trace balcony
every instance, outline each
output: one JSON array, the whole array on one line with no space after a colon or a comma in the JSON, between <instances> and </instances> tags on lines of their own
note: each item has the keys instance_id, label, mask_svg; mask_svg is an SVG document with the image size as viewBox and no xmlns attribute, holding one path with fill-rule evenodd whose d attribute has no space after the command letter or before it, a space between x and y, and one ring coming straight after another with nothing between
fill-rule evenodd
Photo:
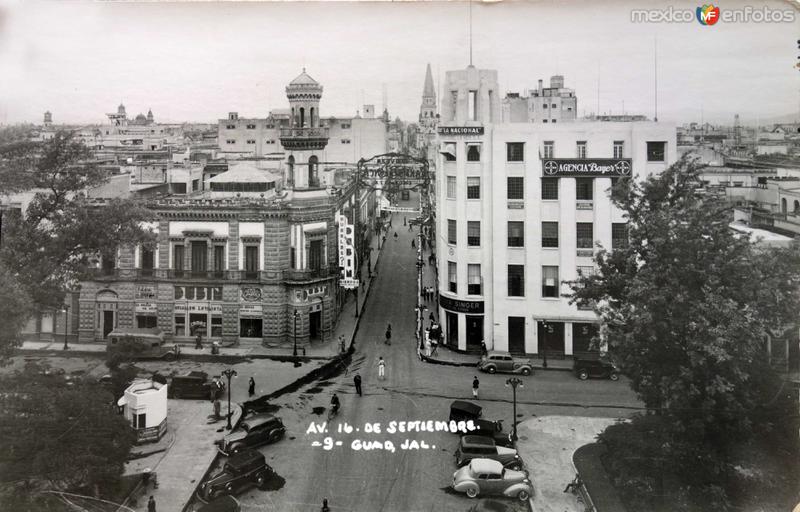
<instances>
[{"instance_id":1,"label":"balcony","mask_svg":"<svg viewBox=\"0 0 800 512\"><path fill-rule=\"evenodd\" d=\"M324 149L327 144L329 137L329 129L326 127L317 127L307 128L280 128L280 141L284 148L288 150L319 150Z\"/></svg>"},{"instance_id":2,"label":"balcony","mask_svg":"<svg viewBox=\"0 0 800 512\"><path fill-rule=\"evenodd\" d=\"M306 282L330 278L338 275L338 269L325 267L317 269L291 270L283 270L283 280L289 282Z\"/></svg>"}]
</instances>

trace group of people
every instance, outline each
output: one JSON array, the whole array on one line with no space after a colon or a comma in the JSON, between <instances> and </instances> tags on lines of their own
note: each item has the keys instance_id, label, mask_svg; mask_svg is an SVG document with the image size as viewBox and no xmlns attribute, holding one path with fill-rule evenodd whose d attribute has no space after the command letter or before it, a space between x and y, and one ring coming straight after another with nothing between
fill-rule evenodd
<instances>
[{"instance_id":1,"label":"group of people","mask_svg":"<svg viewBox=\"0 0 800 512\"><path fill-rule=\"evenodd\" d=\"M420 294L424 301L427 302L435 300L435 289L436 288L427 286L422 288Z\"/></svg>"}]
</instances>

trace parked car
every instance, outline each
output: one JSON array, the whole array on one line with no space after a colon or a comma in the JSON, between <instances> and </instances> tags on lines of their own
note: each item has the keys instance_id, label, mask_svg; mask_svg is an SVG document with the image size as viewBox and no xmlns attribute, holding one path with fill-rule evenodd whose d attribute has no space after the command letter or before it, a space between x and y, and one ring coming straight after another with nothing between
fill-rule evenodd
<instances>
[{"instance_id":1,"label":"parked car","mask_svg":"<svg viewBox=\"0 0 800 512\"><path fill-rule=\"evenodd\" d=\"M249 417L241 422L239 428L223 437L219 444L219 450L225 455L238 453L247 448L251 448L275 442L282 438L285 434L285 427L280 418L271 415L263 414Z\"/></svg>"},{"instance_id":2,"label":"parked car","mask_svg":"<svg viewBox=\"0 0 800 512\"><path fill-rule=\"evenodd\" d=\"M493 439L488 437L475 435L465 435L460 438L459 445L454 454L456 463L459 467L469 463L472 459L479 458L491 459L500 462L503 466L511 469L520 470L523 465L522 460L515 449L497 445Z\"/></svg>"},{"instance_id":3,"label":"parked car","mask_svg":"<svg viewBox=\"0 0 800 512\"><path fill-rule=\"evenodd\" d=\"M514 443L511 432L503 432L502 422L500 420L494 421L481 419L477 419L472 421L476 429L470 432L468 435L484 436L493 439L496 445L510 448L514 448Z\"/></svg>"},{"instance_id":4,"label":"parked car","mask_svg":"<svg viewBox=\"0 0 800 512\"><path fill-rule=\"evenodd\" d=\"M611 360L604 356L599 355L594 357L590 356L574 357L573 370L576 376L581 380L585 380L590 377L599 378L609 378L613 381L618 381L620 373L618 366Z\"/></svg>"},{"instance_id":5,"label":"parked car","mask_svg":"<svg viewBox=\"0 0 800 512\"><path fill-rule=\"evenodd\" d=\"M227 460L220 471L214 474L200 486L198 493L200 498L205 501L212 501L224 495L238 494L247 488L254 486L262 486L270 475L274 473L273 469L266 463L263 454L254 450L247 450L233 456Z\"/></svg>"},{"instance_id":6,"label":"parked car","mask_svg":"<svg viewBox=\"0 0 800 512\"><path fill-rule=\"evenodd\" d=\"M478 369L492 374L497 372L522 374L527 376L533 374L533 366L529 359L516 358L507 352L492 350L482 357L478 365Z\"/></svg>"},{"instance_id":7,"label":"parked car","mask_svg":"<svg viewBox=\"0 0 800 512\"><path fill-rule=\"evenodd\" d=\"M197 512L241 512L241 505L233 496L227 495L216 499L204 505L197 510Z\"/></svg>"},{"instance_id":8,"label":"parked car","mask_svg":"<svg viewBox=\"0 0 800 512\"><path fill-rule=\"evenodd\" d=\"M168 397L178 399L182 398L205 399L210 399L212 390L215 386L213 381L208 380L208 376L206 372L198 371L191 371L186 374L173 377L171 382L168 387ZM225 387L224 382L220 381L222 385L222 391Z\"/></svg>"},{"instance_id":9,"label":"parked car","mask_svg":"<svg viewBox=\"0 0 800 512\"><path fill-rule=\"evenodd\" d=\"M456 400L451 403L449 419L451 421L466 421L479 419L482 413L482 407L479 406L471 402L466 401Z\"/></svg>"},{"instance_id":10,"label":"parked car","mask_svg":"<svg viewBox=\"0 0 800 512\"><path fill-rule=\"evenodd\" d=\"M506 469L498 461L482 458L477 458L454 473L452 486L455 491L466 493L471 499L481 495L503 495L516 498L524 502L532 495L532 485L526 472Z\"/></svg>"},{"instance_id":11,"label":"parked car","mask_svg":"<svg viewBox=\"0 0 800 512\"><path fill-rule=\"evenodd\" d=\"M160 359L171 361L178 358L180 350L178 346L173 344L165 344L163 332L156 328L129 328L125 329L116 329L110 332L107 337L107 351L109 355L119 352L126 354L135 359Z\"/></svg>"}]
</instances>

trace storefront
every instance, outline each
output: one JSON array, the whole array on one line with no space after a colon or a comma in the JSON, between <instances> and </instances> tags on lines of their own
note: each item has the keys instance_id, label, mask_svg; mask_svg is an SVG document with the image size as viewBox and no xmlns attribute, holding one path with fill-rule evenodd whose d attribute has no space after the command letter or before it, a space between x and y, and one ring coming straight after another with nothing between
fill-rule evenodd
<instances>
[{"instance_id":1,"label":"storefront","mask_svg":"<svg viewBox=\"0 0 800 512\"><path fill-rule=\"evenodd\" d=\"M241 287L239 295L240 302L239 307L239 338L263 338L263 318L262 295L262 290L257 287Z\"/></svg>"},{"instance_id":2,"label":"storefront","mask_svg":"<svg viewBox=\"0 0 800 512\"><path fill-rule=\"evenodd\" d=\"M187 286L175 286L174 323L174 337L193 337L199 334L213 338L222 338L222 286L207 287Z\"/></svg>"},{"instance_id":3,"label":"storefront","mask_svg":"<svg viewBox=\"0 0 800 512\"><path fill-rule=\"evenodd\" d=\"M445 339L448 346L457 350L476 351L481 349L481 343L484 339L484 301L468 301L452 299L440 294L439 301L445 320Z\"/></svg>"}]
</instances>

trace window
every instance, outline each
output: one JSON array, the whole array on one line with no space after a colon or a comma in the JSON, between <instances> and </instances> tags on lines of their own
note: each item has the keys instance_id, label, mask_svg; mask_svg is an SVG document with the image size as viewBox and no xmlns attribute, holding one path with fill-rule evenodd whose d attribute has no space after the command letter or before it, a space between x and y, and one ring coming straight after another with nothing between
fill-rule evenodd
<instances>
[{"instance_id":1,"label":"window","mask_svg":"<svg viewBox=\"0 0 800 512\"><path fill-rule=\"evenodd\" d=\"M256 127L256 125L254 124L247 124L246 128L249 129L255 129Z\"/></svg>"},{"instance_id":2,"label":"window","mask_svg":"<svg viewBox=\"0 0 800 512\"><path fill-rule=\"evenodd\" d=\"M215 245L214 248L214 272L221 272L225 270L225 245Z\"/></svg>"},{"instance_id":3,"label":"window","mask_svg":"<svg viewBox=\"0 0 800 512\"><path fill-rule=\"evenodd\" d=\"M557 109L557 104L553 103L552 105L551 103L551 108L555 109L556 107Z\"/></svg>"},{"instance_id":4,"label":"window","mask_svg":"<svg viewBox=\"0 0 800 512\"><path fill-rule=\"evenodd\" d=\"M541 194L541 200L558 200L559 196L559 178L541 178L541 183L542 187Z\"/></svg>"},{"instance_id":5,"label":"window","mask_svg":"<svg viewBox=\"0 0 800 512\"><path fill-rule=\"evenodd\" d=\"M507 199L516 199L520 200L524 199L524 177L507 177Z\"/></svg>"},{"instance_id":6,"label":"window","mask_svg":"<svg viewBox=\"0 0 800 512\"><path fill-rule=\"evenodd\" d=\"M191 241L191 270L194 272L203 272L207 271L207 251L208 247L206 242L202 241Z\"/></svg>"},{"instance_id":7,"label":"window","mask_svg":"<svg viewBox=\"0 0 800 512\"><path fill-rule=\"evenodd\" d=\"M349 129L351 128L351 124L349 123L342 123L341 125L341 129Z\"/></svg>"},{"instance_id":8,"label":"window","mask_svg":"<svg viewBox=\"0 0 800 512\"><path fill-rule=\"evenodd\" d=\"M468 288L467 295L481 295L482 291L481 280L481 264L468 264Z\"/></svg>"},{"instance_id":9,"label":"window","mask_svg":"<svg viewBox=\"0 0 800 512\"><path fill-rule=\"evenodd\" d=\"M449 285L448 290L453 293L457 293L457 264L454 262L448 262L448 281Z\"/></svg>"},{"instance_id":10,"label":"window","mask_svg":"<svg viewBox=\"0 0 800 512\"><path fill-rule=\"evenodd\" d=\"M576 178L576 200L586 200L590 201L593 200L593 194L594 178Z\"/></svg>"},{"instance_id":11,"label":"window","mask_svg":"<svg viewBox=\"0 0 800 512\"><path fill-rule=\"evenodd\" d=\"M577 248L582 249L591 249L593 246L593 223L586 223L580 222L576 223L577 243Z\"/></svg>"},{"instance_id":12,"label":"window","mask_svg":"<svg viewBox=\"0 0 800 512\"><path fill-rule=\"evenodd\" d=\"M273 129L275 128L274 124L266 124L265 127L267 129Z\"/></svg>"},{"instance_id":13,"label":"window","mask_svg":"<svg viewBox=\"0 0 800 512\"><path fill-rule=\"evenodd\" d=\"M520 221L508 221L507 226L507 231L508 247L524 247L524 222Z\"/></svg>"},{"instance_id":14,"label":"window","mask_svg":"<svg viewBox=\"0 0 800 512\"><path fill-rule=\"evenodd\" d=\"M175 323L175 336L186 336L186 317L183 315L174 317Z\"/></svg>"},{"instance_id":15,"label":"window","mask_svg":"<svg viewBox=\"0 0 800 512\"><path fill-rule=\"evenodd\" d=\"M259 270L259 258L258 256L259 246L251 245L253 246L245 246L245 272L251 275Z\"/></svg>"},{"instance_id":16,"label":"window","mask_svg":"<svg viewBox=\"0 0 800 512\"><path fill-rule=\"evenodd\" d=\"M477 143L467 143L467 161L472 162L479 162L481 159L481 144Z\"/></svg>"},{"instance_id":17,"label":"window","mask_svg":"<svg viewBox=\"0 0 800 512\"><path fill-rule=\"evenodd\" d=\"M152 271L154 267L154 251L145 247L142 247L141 252L141 265L140 265L144 275L152 275Z\"/></svg>"},{"instance_id":18,"label":"window","mask_svg":"<svg viewBox=\"0 0 800 512\"><path fill-rule=\"evenodd\" d=\"M451 120L455 120L458 100L458 91L454 90L450 92L451 114L450 118Z\"/></svg>"},{"instance_id":19,"label":"window","mask_svg":"<svg viewBox=\"0 0 800 512\"><path fill-rule=\"evenodd\" d=\"M543 119L543 123L548 123L548 119Z\"/></svg>"},{"instance_id":20,"label":"window","mask_svg":"<svg viewBox=\"0 0 800 512\"><path fill-rule=\"evenodd\" d=\"M520 142L508 142L507 145L507 161L512 162L520 162L524 161L524 143Z\"/></svg>"},{"instance_id":21,"label":"window","mask_svg":"<svg viewBox=\"0 0 800 512\"><path fill-rule=\"evenodd\" d=\"M226 129L233 130L231 129L236 129L236 125L231 124L227 124L229 125L226 125ZM108 133L109 132L105 133L108 134Z\"/></svg>"},{"instance_id":22,"label":"window","mask_svg":"<svg viewBox=\"0 0 800 512\"><path fill-rule=\"evenodd\" d=\"M618 159L619 159L623 158L624 142L625 141L614 141L613 144L613 158Z\"/></svg>"},{"instance_id":23,"label":"window","mask_svg":"<svg viewBox=\"0 0 800 512\"><path fill-rule=\"evenodd\" d=\"M234 139L227 139L226 142L228 145L232 145L236 143L236 140Z\"/></svg>"},{"instance_id":24,"label":"window","mask_svg":"<svg viewBox=\"0 0 800 512\"><path fill-rule=\"evenodd\" d=\"M477 91L468 91L468 118L470 121L474 121L478 119L478 104Z\"/></svg>"},{"instance_id":25,"label":"window","mask_svg":"<svg viewBox=\"0 0 800 512\"><path fill-rule=\"evenodd\" d=\"M467 221L467 238L468 246L480 246L480 221Z\"/></svg>"},{"instance_id":26,"label":"window","mask_svg":"<svg viewBox=\"0 0 800 512\"><path fill-rule=\"evenodd\" d=\"M467 177L467 199L480 199L480 177Z\"/></svg>"},{"instance_id":27,"label":"window","mask_svg":"<svg viewBox=\"0 0 800 512\"><path fill-rule=\"evenodd\" d=\"M662 141L647 141L647 162L661 162L665 161L665 150L666 142Z\"/></svg>"},{"instance_id":28,"label":"window","mask_svg":"<svg viewBox=\"0 0 800 512\"><path fill-rule=\"evenodd\" d=\"M456 176L447 176L447 199L456 199Z\"/></svg>"},{"instance_id":29,"label":"window","mask_svg":"<svg viewBox=\"0 0 800 512\"><path fill-rule=\"evenodd\" d=\"M559 297L559 289L558 266L542 266L542 297Z\"/></svg>"},{"instance_id":30,"label":"window","mask_svg":"<svg viewBox=\"0 0 800 512\"><path fill-rule=\"evenodd\" d=\"M627 223L612 223L612 249L620 249L626 247L628 244Z\"/></svg>"},{"instance_id":31,"label":"window","mask_svg":"<svg viewBox=\"0 0 800 512\"><path fill-rule=\"evenodd\" d=\"M214 315L211 319L211 334L210 332L211 337L222 337L222 316L218 315Z\"/></svg>"},{"instance_id":32,"label":"window","mask_svg":"<svg viewBox=\"0 0 800 512\"><path fill-rule=\"evenodd\" d=\"M555 119L551 119L551 123L555 123L558 121Z\"/></svg>"},{"instance_id":33,"label":"window","mask_svg":"<svg viewBox=\"0 0 800 512\"><path fill-rule=\"evenodd\" d=\"M578 266L577 268L578 276L584 276L586 277L591 276L595 274L595 267L593 266Z\"/></svg>"},{"instance_id":34,"label":"window","mask_svg":"<svg viewBox=\"0 0 800 512\"><path fill-rule=\"evenodd\" d=\"M576 157L580 159L585 159L586 157L586 141L577 141L576 144Z\"/></svg>"},{"instance_id":35,"label":"window","mask_svg":"<svg viewBox=\"0 0 800 512\"><path fill-rule=\"evenodd\" d=\"M184 246L175 244L173 248L173 269L177 271L183 271L184 267Z\"/></svg>"},{"instance_id":36,"label":"window","mask_svg":"<svg viewBox=\"0 0 800 512\"><path fill-rule=\"evenodd\" d=\"M249 139L245 142L248 144L255 144L256 141L253 139Z\"/></svg>"},{"instance_id":37,"label":"window","mask_svg":"<svg viewBox=\"0 0 800 512\"><path fill-rule=\"evenodd\" d=\"M453 142L443 142L441 148L441 153L443 154L445 161L456 161L456 144Z\"/></svg>"},{"instance_id":38,"label":"window","mask_svg":"<svg viewBox=\"0 0 800 512\"><path fill-rule=\"evenodd\" d=\"M275 144L275 140L269 139L271 140L266 140L265 143L268 144Z\"/></svg>"},{"instance_id":39,"label":"window","mask_svg":"<svg viewBox=\"0 0 800 512\"><path fill-rule=\"evenodd\" d=\"M142 429L146 428L146 413L139 414L135 413L132 416L132 424L134 429Z\"/></svg>"},{"instance_id":40,"label":"window","mask_svg":"<svg viewBox=\"0 0 800 512\"><path fill-rule=\"evenodd\" d=\"M351 144L351 139L341 139L341 143L344 144Z\"/></svg>"},{"instance_id":41,"label":"window","mask_svg":"<svg viewBox=\"0 0 800 512\"><path fill-rule=\"evenodd\" d=\"M542 222L542 248L557 248L559 244L558 222Z\"/></svg>"},{"instance_id":42,"label":"window","mask_svg":"<svg viewBox=\"0 0 800 512\"><path fill-rule=\"evenodd\" d=\"M452 219L448 219L448 244L457 244L457 221Z\"/></svg>"},{"instance_id":43,"label":"window","mask_svg":"<svg viewBox=\"0 0 800 512\"><path fill-rule=\"evenodd\" d=\"M552 141L544 141L544 145L543 156L546 159L550 159L554 158L554 142Z\"/></svg>"},{"instance_id":44,"label":"window","mask_svg":"<svg viewBox=\"0 0 800 512\"><path fill-rule=\"evenodd\" d=\"M524 265L508 265L507 269L508 275L508 288L507 292L509 297L520 297L524 296Z\"/></svg>"}]
</instances>

